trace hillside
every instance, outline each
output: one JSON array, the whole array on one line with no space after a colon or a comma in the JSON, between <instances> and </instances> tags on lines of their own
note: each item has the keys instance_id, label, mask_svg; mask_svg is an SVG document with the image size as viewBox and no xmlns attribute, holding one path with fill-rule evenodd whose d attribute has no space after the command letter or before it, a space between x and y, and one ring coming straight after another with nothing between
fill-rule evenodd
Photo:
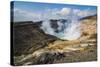
<instances>
[{"instance_id":1,"label":"hillside","mask_svg":"<svg viewBox=\"0 0 100 67\"><path fill-rule=\"evenodd\" d=\"M95 16L92 16L83 18L80 20L81 24L81 30L82 34L81 37L75 40L62 40L57 38L57 37L47 34L45 34L43 30L39 28L41 26L41 22L39 23L26 22L24 23L25 22L19 23L14 23L13 27L14 29L13 28L14 33L13 37L14 41L14 64L17 65L23 65L40 64L46 64L59 63L74 62L91 61L96 61L97 59L97 34L96 27L97 17ZM53 25L56 25L56 27L54 27L56 30L57 25L56 23L53 23ZM59 21L57 20L50 20L53 22Z\"/></svg>"},{"instance_id":2,"label":"hillside","mask_svg":"<svg viewBox=\"0 0 100 67\"><path fill-rule=\"evenodd\" d=\"M47 46L48 43L54 41L58 39L58 38L48 34L45 34L39 27L40 23L36 24L38 23L34 23L30 21L26 21L28 22L19 22L13 23L13 41L14 53L15 57L17 55L27 54L31 53L36 50L45 46Z\"/></svg>"}]
</instances>

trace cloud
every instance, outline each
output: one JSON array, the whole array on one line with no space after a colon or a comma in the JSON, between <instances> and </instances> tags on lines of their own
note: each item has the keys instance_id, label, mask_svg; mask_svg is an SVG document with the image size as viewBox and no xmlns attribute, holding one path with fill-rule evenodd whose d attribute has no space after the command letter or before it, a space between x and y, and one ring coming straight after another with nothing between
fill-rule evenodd
<instances>
[{"instance_id":1,"label":"cloud","mask_svg":"<svg viewBox=\"0 0 100 67\"><path fill-rule=\"evenodd\" d=\"M71 10L71 8L62 8L60 12L58 13L64 16L70 14Z\"/></svg>"},{"instance_id":2,"label":"cloud","mask_svg":"<svg viewBox=\"0 0 100 67\"><path fill-rule=\"evenodd\" d=\"M35 12L37 11L33 11L23 10L18 8L14 8L14 21L37 21L49 19L68 19L70 15L71 16L74 16L72 15L76 16L81 17L79 18L83 17L96 14L96 11L95 10L83 9L85 10L75 9L64 7L65 8L57 9L58 8L50 9L46 9L41 12L42 11Z\"/></svg>"},{"instance_id":3,"label":"cloud","mask_svg":"<svg viewBox=\"0 0 100 67\"><path fill-rule=\"evenodd\" d=\"M80 10L78 9L74 11L77 15L78 16L81 18L82 17L90 16L91 15L95 15L97 12L94 10L87 9L83 10Z\"/></svg>"},{"instance_id":4,"label":"cloud","mask_svg":"<svg viewBox=\"0 0 100 67\"><path fill-rule=\"evenodd\" d=\"M39 14L38 14L34 12L29 12L29 11L16 8L15 10L14 8L14 21L37 21L41 19L39 18L43 15Z\"/></svg>"}]
</instances>

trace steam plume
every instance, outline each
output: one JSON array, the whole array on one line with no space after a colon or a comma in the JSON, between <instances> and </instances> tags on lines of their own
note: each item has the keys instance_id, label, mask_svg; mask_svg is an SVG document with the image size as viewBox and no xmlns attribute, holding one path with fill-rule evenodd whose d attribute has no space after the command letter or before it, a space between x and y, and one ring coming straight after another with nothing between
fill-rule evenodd
<instances>
[{"instance_id":1,"label":"steam plume","mask_svg":"<svg viewBox=\"0 0 100 67\"><path fill-rule=\"evenodd\" d=\"M58 29L57 27L58 32L55 32L53 28L51 26L51 22L48 20L47 20L42 23L42 27L41 27L46 34L50 34L55 36L61 39L69 40L73 40L78 39L81 35L80 26L80 22L78 21L78 17L74 14L75 15L70 15L69 18L65 19L68 20L63 23L61 23L63 22L59 20L58 22L57 20Z\"/></svg>"}]
</instances>

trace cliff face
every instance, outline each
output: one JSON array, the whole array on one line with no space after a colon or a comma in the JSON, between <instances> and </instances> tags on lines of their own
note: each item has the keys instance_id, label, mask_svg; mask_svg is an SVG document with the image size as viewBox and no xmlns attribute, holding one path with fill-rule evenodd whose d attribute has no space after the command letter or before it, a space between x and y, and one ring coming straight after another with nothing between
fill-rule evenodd
<instances>
[{"instance_id":1,"label":"cliff face","mask_svg":"<svg viewBox=\"0 0 100 67\"><path fill-rule=\"evenodd\" d=\"M35 23L34 23L30 21L28 22L19 22L13 23L13 43L14 55L19 55L32 53L34 51L45 46L47 46L48 43L53 41L57 39L57 38L51 35L46 34L41 30L39 26L41 25L41 22Z\"/></svg>"}]
</instances>

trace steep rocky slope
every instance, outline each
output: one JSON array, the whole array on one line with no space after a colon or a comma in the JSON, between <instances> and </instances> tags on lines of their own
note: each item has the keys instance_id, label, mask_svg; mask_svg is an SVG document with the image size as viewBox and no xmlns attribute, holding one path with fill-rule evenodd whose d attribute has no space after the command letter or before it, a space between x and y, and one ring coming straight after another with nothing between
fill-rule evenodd
<instances>
[{"instance_id":1,"label":"steep rocky slope","mask_svg":"<svg viewBox=\"0 0 100 67\"><path fill-rule=\"evenodd\" d=\"M42 22L34 23L30 21L25 21L27 22L17 22L13 23L13 45L14 55L19 55L32 53L34 51L38 49L48 45L48 43L53 41L57 39L58 39L58 38L48 34L46 34L38 27L42 24L40 23Z\"/></svg>"}]
</instances>

